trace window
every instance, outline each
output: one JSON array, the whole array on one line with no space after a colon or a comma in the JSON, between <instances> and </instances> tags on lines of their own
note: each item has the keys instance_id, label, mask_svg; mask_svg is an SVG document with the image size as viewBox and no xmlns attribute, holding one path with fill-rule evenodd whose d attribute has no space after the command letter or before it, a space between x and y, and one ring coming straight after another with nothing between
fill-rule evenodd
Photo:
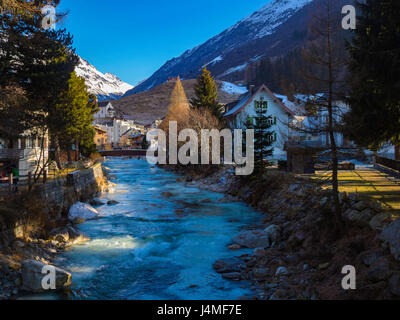
<instances>
[{"instance_id":1,"label":"window","mask_svg":"<svg viewBox=\"0 0 400 320\"><path fill-rule=\"evenodd\" d=\"M267 112L268 106L268 102L266 101L254 101L255 109L256 112L259 113L263 113Z\"/></svg>"}]
</instances>

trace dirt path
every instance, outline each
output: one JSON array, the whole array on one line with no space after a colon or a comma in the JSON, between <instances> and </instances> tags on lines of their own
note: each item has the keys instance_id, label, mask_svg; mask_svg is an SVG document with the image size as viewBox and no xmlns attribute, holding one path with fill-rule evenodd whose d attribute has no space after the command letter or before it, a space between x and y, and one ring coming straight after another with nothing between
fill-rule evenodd
<instances>
[{"instance_id":1,"label":"dirt path","mask_svg":"<svg viewBox=\"0 0 400 320\"><path fill-rule=\"evenodd\" d=\"M371 166L358 166L355 171L340 171L339 174L340 192L345 192L358 193L378 200L392 210L395 217L400 217L400 180L390 176L375 169ZM316 173L316 177L322 179L328 179L330 173L320 171Z\"/></svg>"}]
</instances>

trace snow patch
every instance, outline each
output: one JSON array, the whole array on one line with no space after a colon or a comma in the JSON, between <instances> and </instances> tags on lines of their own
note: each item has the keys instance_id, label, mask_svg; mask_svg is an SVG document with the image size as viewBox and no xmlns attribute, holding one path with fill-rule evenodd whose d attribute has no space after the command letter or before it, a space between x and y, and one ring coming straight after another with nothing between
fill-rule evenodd
<instances>
[{"instance_id":1,"label":"snow patch","mask_svg":"<svg viewBox=\"0 0 400 320\"><path fill-rule=\"evenodd\" d=\"M99 100L113 99L117 99L123 95L129 90L133 89L134 86L124 82L117 77L113 74L109 73L104 74L97 70L95 67L85 60L80 58L79 63L75 69L76 74L84 79L89 91L97 96Z\"/></svg>"},{"instance_id":2,"label":"snow patch","mask_svg":"<svg viewBox=\"0 0 400 320\"><path fill-rule=\"evenodd\" d=\"M236 95L240 95L244 94L248 91L246 87L236 85L232 83L227 82L223 82L221 89L223 91L229 94Z\"/></svg>"}]
</instances>

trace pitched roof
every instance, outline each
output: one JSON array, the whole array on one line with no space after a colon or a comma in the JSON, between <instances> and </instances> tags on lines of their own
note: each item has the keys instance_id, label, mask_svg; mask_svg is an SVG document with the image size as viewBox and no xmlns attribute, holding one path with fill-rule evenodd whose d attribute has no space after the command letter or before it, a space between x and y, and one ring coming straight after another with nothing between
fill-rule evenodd
<instances>
[{"instance_id":1,"label":"pitched roof","mask_svg":"<svg viewBox=\"0 0 400 320\"><path fill-rule=\"evenodd\" d=\"M98 103L98 107L101 108L105 108L103 107L109 106L107 105L111 103L111 105L113 104L109 101L102 101Z\"/></svg>"},{"instance_id":2,"label":"pitched roof","mask_svg":"<svg viewBox=\"0 0 400 320\"><path fill-rule=\"evenodd\" d=\"M267 92L272 98L274 102L281 106L284 111L289 114L294 116L295 115L293 111L288 108L281 100L277 98L271 90L265 85L262 85L258 88L259 89L252 94L249 93L245 94L240 100L239 99L237 105L227 112L224 116L226 117L230 117L234 116L239 113L254 99L257 94L263 90Z\"/></svg>"}]
</instances>

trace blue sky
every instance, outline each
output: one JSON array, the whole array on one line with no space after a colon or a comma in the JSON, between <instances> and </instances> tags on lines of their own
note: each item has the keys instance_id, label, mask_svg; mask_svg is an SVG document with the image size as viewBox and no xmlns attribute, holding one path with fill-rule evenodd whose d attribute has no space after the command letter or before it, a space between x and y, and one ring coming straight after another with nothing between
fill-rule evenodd
<instances>
[{"instance_id":1,"label":"blue sky","mask_svg":"<svg viewBox=\"0 0 400 320\"><path fill-rule=\"evenodd\" d=\"M252 0L248 1L240 0L153 0L149 1L127 0L62 0L58 10L69 11L68 16L60 27L64 27L74 35L74 45L79 55L87 60L102 72L110 72L115 74L123 80L134 85L138 82L150 76L169 59L180 55L185 51L204 42L260 8L271 0Z\"/></svg>"}]
</instances>

